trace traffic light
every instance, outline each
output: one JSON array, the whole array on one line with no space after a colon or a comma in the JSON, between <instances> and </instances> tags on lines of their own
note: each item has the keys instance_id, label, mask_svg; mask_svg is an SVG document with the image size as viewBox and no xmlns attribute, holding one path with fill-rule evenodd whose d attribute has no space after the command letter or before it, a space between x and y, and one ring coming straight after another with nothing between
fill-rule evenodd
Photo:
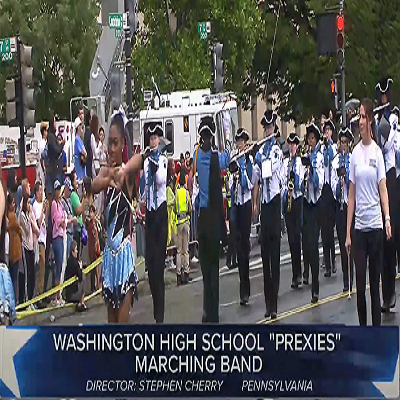
<instances>
[{"instance_id":1,"label":"traffic light","mask_svg":"<svg viewBox=\"0 0 400 400\"><path fill-rule=\"evenodd\" d=\"M334 99L335 109L338 110L339 108L338 92L337 87L337 79L335 78L333 79L331 79L330 85L331 89L331 93Z\"/></svg>"},{"instance_id":2,"label":"traffic light","mask_svg":"<svg viewBox=\"0 0 400 400\"><path fill-rule=\"evenodd\" d=\"M223 48L223 44L218 42L215 46L215 60L216 58L215 67L216 76L215 79L215 85L216 93L220 93L223 91L224 81L224 62L222 58Z\"/></svg>"},{"instance_id":3,"label":"traffic light","mask_svg":"<svg viewBox=\"0 0 400 400\"><path fill-rule=\"evenodd\" d=\"M10 123L17 118L17 109L16 88L16 81L13 79L9 79L11 80L6 80L5 88L7 105L6 103L6 115L7 123Z\"/></svg>"},{"instance_id":4,"label":"traffic light","mask_svg":"<svg viewBox=\"0 0 400 400\"><path fill-rule=\"evenodd\" d=\"M344 18L343 14L339 14L337 17L336 21L337 33L337 56L340 68L344 65Z\"/></svg>"},{"instance_id":5,"label":"traffic light","mask_svg":"<svg viewBox=\"0 0 400 400\"><path fill-rule=\"evenodd\" d=\"M23 116L24 126L27 128L33 128L36 126L35 119L35 112L34 89L33 73L32 58L32 46L26 46L21 43L20 46L21 79L22 85L22 92Z\"/></svg>"}]
</instances>

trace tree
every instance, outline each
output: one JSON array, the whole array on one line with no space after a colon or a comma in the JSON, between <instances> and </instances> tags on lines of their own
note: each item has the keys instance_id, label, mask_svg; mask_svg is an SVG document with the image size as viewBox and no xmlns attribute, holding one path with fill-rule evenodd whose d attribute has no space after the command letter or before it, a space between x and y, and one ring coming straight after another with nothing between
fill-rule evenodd
<instances>
[{"instance_id":1,"label":"tree","mask_svg":"<svg viewBox=\"0 0 400 400\"><path fill-rule=\"evenodd\" d=\"M190 90L210 87L210 58L208 54L208 43L199 39L197 31L197 23L210 20L212 15L212 26L214 38L224 44L223 57L225 61L225 88L241 94L243 88L242 84L252 63L255 46L261 35L263 27L260 11L256 8L254 0L199 0L195 2L188 0L172 0L160 8L160 0L149 0L139 4L144 15L144 24L146 28L138 35L136 44L133 54L134 99L137 106L143 106L141 90L152 88L151 77L154 76L161 92L168 92L178 90ZM167 6L170 13L176 17L177 25L176 30L172 33L167 12Z\"/></svg>"},{"instance_id":2,"label":"tree","mask_svg":"<svg viewBox=\"0 0 400 400\"><path fill-rule=\"evenodd\" d=\"M333 100L330 93L329 82L334 73L340 72L335 58L318 57L317 52L317 14L325 12L326 7L338 6L338 1L326 0L297 1L293 0L274 0L261 2L262 16L266 26L266 33L257 44L252 67L246 80L242 100L244 105L248 105L252 94L263 94L265 98L272 94L278 94L278 111L284 119L293 119L298 123L306 122L313 116L318 116L333 108ZM398 101L400 93L400 63L398 56L400 44L397 38L400 27L400 18L397 12L400 1L379 0L354 0L345 2L345 44L346 100L354 96L360 98L367 96L371 97L375 96L374 87L378 80L388 74L394 78L394 99Z\"/></svg>"},{"instance_id":3,"label":"tree","mask_svg":"<svg viewBox=\"0 0 400 400\"><path fill-rule=\"evenodd\" d=\"M91 66L96 47L99 30L96 19L99 14L100 6L98 1L86 0L1 0L0 5L0 30L4 37L14 36L19 28L22 42L33 47L33 56L37 120L48 118L49 110L54 110L60 117L69 119L69 101L71 97L88 94L88 80ZM0 66L0 103L5 104L4 82L12 67Z\"/></svg>"}]
</instances>

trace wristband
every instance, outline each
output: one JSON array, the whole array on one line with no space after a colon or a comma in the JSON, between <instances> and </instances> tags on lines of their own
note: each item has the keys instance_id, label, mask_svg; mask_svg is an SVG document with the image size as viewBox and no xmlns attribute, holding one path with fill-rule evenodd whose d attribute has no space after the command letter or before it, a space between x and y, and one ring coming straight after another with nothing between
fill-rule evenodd
<instances>
[{"instance_id":1,"label":"wristband","mask_svg":"<svg viewBox=\"0 0 400 400\"><path fill-rule=\"evenodd\" d=\"M385 222L388 221L390 222L390 216L386 216L385 218Z\"/></svg>"}]
</instances>

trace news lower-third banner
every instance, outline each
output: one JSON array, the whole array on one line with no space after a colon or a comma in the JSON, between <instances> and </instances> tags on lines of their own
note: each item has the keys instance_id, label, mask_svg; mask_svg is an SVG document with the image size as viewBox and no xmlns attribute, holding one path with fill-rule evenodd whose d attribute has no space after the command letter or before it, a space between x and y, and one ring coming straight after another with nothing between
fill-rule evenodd
<instances>
[{"instance_id":1,"label":"news lower-third banner","mask_svg":"<svg viewBox=\"0 0 400 400\"><path fill-rule=\"evenodd\" d=\"M270 398L274 397L327 398L399 398L399 327L378 327L255 325L174 325L128 326L106 325L102 326L53 327L0 327L0 397L5 398L145 398L176 397Z\"/></svg>"}]
</instances>

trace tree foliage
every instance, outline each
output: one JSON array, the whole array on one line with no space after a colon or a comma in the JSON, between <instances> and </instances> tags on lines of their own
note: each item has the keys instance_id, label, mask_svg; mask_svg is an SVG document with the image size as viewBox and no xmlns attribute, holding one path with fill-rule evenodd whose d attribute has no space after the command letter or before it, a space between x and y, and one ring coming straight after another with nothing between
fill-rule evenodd
<instances>
[{"instance_id":1,"label":"tree foliage","mask_svg":"<svg viewBox=\"0 0 400 400\"><path fill-rule=\"evenodd\" d=\"M133 57L134 98L137 105L141 104L143 97L140 90L152 88L151 79L153 75L161 92L166 92L178 90L189 90L210 87L211 74L210 69L210 59L208 51L208 42L199 40L196 23L212 19L213 33L216 40L224 44L223 55L225 62L225 88L241 94L244 80L251 66L256 43L261 37L263 26L261 15L254 0L198 0L194 2L189 0L172 0L168 2L157 0L149 0L139 4L144 15L144 26L147 28L138 35ZM172 33L169 22L169 14L173 14L176 18L177 23L176 30ZM167 5L170 10L167 14Z\"/></svg>"},{"instance_id":2,"label":"tree foliage","mask_svg":"<svg viewBox=\"0 0 400 400\"><path fill-rule=\"evenodd\" d=\"M99 30L96 20L100 10L99 2L90 0L1 0L0 5L0 30L2 37L14 36L18 30L24 44L33 46L33 56L37 120L48 118L49 110L53 110L66 119L69 115L69 101L72 96L88 95L88 80L91 66L96 47ZM0 65L0 103L5 104L4 81L16 67Z\"/></svg>"},{"instance_id":3,"label":"tree foliage","mask_svg":"<svg viewBox=\"0 0 400 400\"><path fill-rule=\"evenodd\" d=\"M262 16L266 26L266 33L257 44L253 62L245 87L242 99L245 104L249 103L251 94L263 94L265 98L273 93L278 95L278 111L285 119L294 119L298 124L333 109L333 99L331 95L329 82L334 73L340 72L335 58L320 57L317 53L317 16L328 9L338 5L339 1L325 0L269 0L261 3L262 9ZM374 87L378 80L387 75L394 78L394 99L400 99L400 61L398 57L400 44L398 37L400 30L400 18L397 12L400 4L400 0L345 0L345 47L346 99L353 97L375 96ZM278 20L274 44L275 27ZM274 49L271 57L273 42ZM269 75L269 63L271 63Z\"/></svg>"}]
</instances>

